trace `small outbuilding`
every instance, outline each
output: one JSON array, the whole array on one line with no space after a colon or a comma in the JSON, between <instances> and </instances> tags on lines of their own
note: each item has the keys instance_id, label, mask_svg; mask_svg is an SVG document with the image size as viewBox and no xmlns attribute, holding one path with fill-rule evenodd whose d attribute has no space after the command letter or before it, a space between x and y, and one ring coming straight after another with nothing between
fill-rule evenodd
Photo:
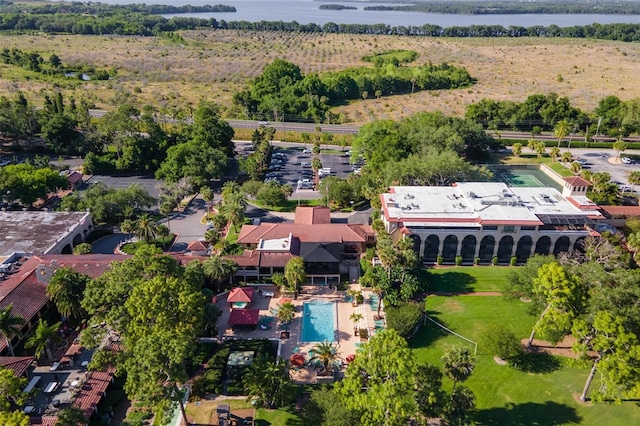
<instances>
[{"instance_id":1,"label":"small outbuilding","mask_svg":"<svg viewBox=\"0 0 640 426\"><path fill-rule=\"evenodd\" d=\"M232 309L229 316L228 323L231 328L236 329L255 329L258 324L259 316L259 309Z\"/></svg>"},{"instance_id":2,"label":"small outbuilding","mask_svg":"<svg viewBox=\"0 0 640 426\"><path fill-rule=\"evenodd\" d=\"M227 297L227 302L231 304L231 308L236 309L242 309L247 307L251 302L253 297L254 289L253 287L236 287L230 291Z\"/></svg>"}]
</instances>

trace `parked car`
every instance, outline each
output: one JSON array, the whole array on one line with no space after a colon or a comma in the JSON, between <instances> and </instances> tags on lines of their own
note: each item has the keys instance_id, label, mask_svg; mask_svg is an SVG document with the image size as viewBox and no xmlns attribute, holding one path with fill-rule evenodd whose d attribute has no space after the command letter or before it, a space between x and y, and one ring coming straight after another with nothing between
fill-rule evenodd
<instances>
[{"instance_id":1,"label":"parked car","mask_svg":"<svg viewBox=\"0 0 640 426\"><path fill-rule=\"evenodd\" d=\"M309 168L311 167L311 163L307 162L301 162L301 167L305 168Z\"/></svg>"},{"instance_id":2,"label":"parked car","mask_svg":"<svg viewBox=\"0 0 640 426\"><path fill-rule=\"evenodd\" d=\"M621 157L620 159L623 164L631 164L632 162L632 160L628 157Z\"/></svg>"},{"instance_id":3,"label":"parked car","mask_svg":"<svg viewBox=\"0 0 640 426\"><path fill-rule=\"evenodd\" d=\"M305 154L310 154L312 153L312 149L308 148L304 148L302 152Z\"/></svg>"}]
</instances>

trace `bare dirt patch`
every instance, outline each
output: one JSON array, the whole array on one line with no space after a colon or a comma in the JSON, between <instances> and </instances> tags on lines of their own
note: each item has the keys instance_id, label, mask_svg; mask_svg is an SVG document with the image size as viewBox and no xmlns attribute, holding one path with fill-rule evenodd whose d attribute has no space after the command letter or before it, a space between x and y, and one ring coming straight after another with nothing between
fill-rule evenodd
<instances>
[{"instance_id":1,"label":"bare dirt patch","mask_svg":"<svg viewBox=\"0 0 640 426\"><path fill-rule=\"evenodd\" d=\"M532 353L540 353L577 359L579 355L572 350L572 346L575 342L575 339L571 336L567 336L555 346L545 340L534 339L531 346L528 345L528 339L522 339L521 344L526 351ZM589 356L595 359L598 354L589 352Z\"/></svg>"},{"instance_id":2,"label":"bare dirt patch","mask_svg":"<svg viewBox=\"0 0 640 426\"><path fill-rule=\"evenodd\" d=\"M89 65L99 68L118 69L118 76L113 81L59 84L57 89L74 96L92 98L99 108L110 109L124 102L140 106L150 104L168 110L195 105L202 97L231 108L233 93L245 86L250 79L260 74L265 65L277 58L286 59L299 65L304 73L338 70L353 66L372 66L361 61L361 56L394 49L411 49L420 53L415 65L446 62L465 67L478 82L470 88L447 91L428 91L353 102L334 111L344 113L352 122L361 123L380 118L400 119L422 111L441 110L447 114L462 115L466 105L484 98L522 102L530 94L554 92L569 98L572 104L589 112L607 95L615 95L624 100L633 98L640 90L640 74L636 72L640 61L640 44L598 40L529 38L455 39L413 37L292 33L221 30L181 31L186 42L182 44L155 37L48 35L3 35L3 47L39 52L45 59L52 53L58 54L64 63ZM8 71L3 68L0 78L0 90L9 93L19 90L34 96L41 89L53 89L55 84L34 74L27 80L21 71Z\"/></svg>"}]
</instances>

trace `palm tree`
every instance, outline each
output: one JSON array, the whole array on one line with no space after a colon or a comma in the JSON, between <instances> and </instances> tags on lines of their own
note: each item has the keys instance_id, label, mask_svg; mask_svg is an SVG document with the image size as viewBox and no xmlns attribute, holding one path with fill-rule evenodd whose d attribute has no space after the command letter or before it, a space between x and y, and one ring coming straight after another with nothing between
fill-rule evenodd
<instances>
[{"instance_id":1,"label":"palm tree","mask_svg":"<svg viewBox=\"0 0 640 426\"><path fill-rule=\"evenodd\" d=\"M572 158L572 155L570 151L566 151L561 154L561 161L567 163L571 162Z\"/></svg>"},{"instance_id":2,"label":"palm tree","mask_svg":"<svg viewBox=\"0 0 640 426\"><path fill-rule=\"evenodd\" d=\"M148 213L143 213L137 220L134 225L133 234L140 240L149 243L157 238L159 234L158 226L153 219Z\"/></svg>"},{"instance_id":3,"label":"palm tree","mask_svg":"<svg viewBox=\"0 0 640 426\"><path fill-rule=\"evenodd\" d=\"M11 343L11 339L16 336L18 337L22 337L20 330L22 326L26 323L25 319L21 316L15 315L12 314L12 304L0 309L0 333L5 339L10 356L14 356L13 347Z\"/></svg>"},{"instance_id":4,"label":"palm tree","mask_svg":"<svg viewBox=\"0 0 640 426\"><path fill-rule=\"evenodd\" d=\"M325 371L329 371L340 366L340 361L338 355L338 345L334 346L331 342L325 341L315 345L312 350L313 354L311 360L314 366L314 369L321 368Z\"/></svg>"},{"instance_id":5,"label":"palm tree","mask_svg":"<svg viewBox=\"0 0 640 426\"><path fill-rule=\"evenodd\" d=\"M61 323L60 322L49 325L40 318L37 327L27 339L25 343L25 348L35 348L35 356L40 357L44 351L50 363L53 362L53 357L50 348L52 341L56 340L58 335L57 333Z\"/></svg>"},{"instance_id":6,"label":"palm tree","mask_svg":"<svg viewBox=\"0 0 640 426\"><path fill-rule=\"evenodd\" d=\"M281 305L278 310L278 318L281 323L285 326L285 330L288 331L288 326L295 317L295 307L292 303L288 302Z\"/></svg>"},{"instance_id":7,"label":"palm tree","mask_svg":"<svg viewBox=\"0 0 640 426\"><path fill-rule=\"evenodd\" d=\"M512 146L512 152L515 157L520 157L522 150L523 147L521 143L514 143Z\"/></svg>"},{"instance_id":8,"label":"palm tree","mask_svg":"<svg viewBox=\"0 0 640 426\"><path fill-rule=\"evenodd\" d=\"M90 280L90 277L79 273L68 267L62 267L56 270L46 288L46 292L50 299L54 302L59 313L64 316L69 317L80 318L83 313L81 302L86 286Z\"/></svg>"},{"instance_id":9,"label":"palm tree","mask_svg":"<svg viewBox=\"0 0 640 426\"><path fill-rule=\"evenodd\" d=\"M456 384L459 382L464 382L473 372L475 361L468 348L458 346L452 348L446 352L442 358L444 365L444 372L453 382L453 388L455 391Z\"/></svg>"},{"instance_id":10,"label":"palm tree","mask_svg":"<svg viewBox=\"0 0 640 426\"><path fill-rule=\"evenodd\" d=\"M285 267L284 275L290 287L294 288L294 295L298 296L297 295L298 288L306 281L306 275L304 261L301 257L296 256L288 261Z\"/></svg>"},{"instance_id":11,"label":"palm tree","mask_svg":"<svg viewBox=\"0 0 640 426\"><path fill-rule=\"evenodd\" d=\"M234 273L237 269L237 265L234 261L218 256L211 256L203 262L203 268L206 275L218 285L218 291L220 290L219 285L221 281Z\"/></svg>"},{"instance_id":12,"label":"palm tree","mask_svg":"<svg viewBox=\"0 0 640 426\"><path fill-rule=\"evenodd\" d=\"M566 120L562 120L558 122L557 122L554 128L554 134L557 139L558 139L558 144L557 146L559 149L562 139L569 133L570 129L570 125L568 121Z\"/></svg>"},{"instance_id":13,"label":"palm tree","mask_svg":"<svg viewBox=\"0 0 640 426\"><path fill-rule=\"evenodd\" d=\"M322 164L320 159L318 156L314 156L311 162L312 170L313 168L314 177L314 181L317 186L319 179L318 173L321 168L322 168Z\"/></svg>"},{"instance_id":14,"label":"palm tree","mask_svg":"<svg viewBox=\"0 0 640 426\"><path fill-rule=\"evenodd\" d=\"M240 185L237 183L233 181L226 181L222 188L221 194L223 202L227 202L230 196L234 194L240 193Z\"/></svg>"},{"instance_id":15,"label":"palm tree","mask_svg":"<svg viewBox=\"0 0 640 426\"><path fill-rule=\"evenodd\" d=\"M246 204L244 205L238 200L234 197L231 201L227 202L222 206L222 210L228 222L229 222L233 225L234 231L237 231L237 224L244 222L244 215Z\"/></svg>"},{"instance_id":16,"label":"palm tree","mask_svg":"<svg viewBox=\"0 0 640 426\"><path fill-rule=\"evenodd\" d=\"M70 406L58 412L57 419L55 426L76 426L79 424L86 424L87 420L85 416L83 411L79 408L74 406Z\"/></svg>"},{"instance_id":17,"label":"palm tree","mask_svg":"<svg viewBox=\"0 0 640 426\"><path fill-rule=\"evenodd\" d=\"M631 192L633 192L635 188L635 186L640 184L640 171L633 171L629 173L627 177L628 181L632 186L632 188Z\"/></svg>"},{"instance_id":18,"label":"palm tree","mask_svg":"<svg viewBox=\"0 0 640 426\"><path fill-rule=\"evenodd\" d=\"M575 175L579 174L582 169L582 165L576 161L575 161L571 163L570 164L570 168L573 174Z\"/></svg>"},{"instance_id":19,"label":"palm tree","mask_svg":"<svg viewBox=\"0 0 640 426\"><path fill-rule=\"evenodd\" d=\"M556 160L560 155L560 149L557 147L552 147L549 154L553 161L555 162Z\"/></svg>"},{"instance_id":20,"label":"palm tree","mask_svg":"<svg viewBox=\"0 0 640 426\"><path fill-rule=\"evenodd\" d=\"M350 315L350 319L354 324L354 335L357 335L358 325L359 322L363 319L363 315L360 313L355 312Z\"/></svg>"},{"instance_id":21,"label":"palm tree","mask_svg":"<svg viewBox=\"0 0 640 426\"><path fill-rule=\"evenodd\" d=\"M527 142L527 147L530 151L535 152L536 140L534 139L529 139Z\"/></svg>"},{"instance_id":22,"label":"palm tree","mask_svg":"<svg viewBox=\"0 0 640 426\"><path fill-rule=\"evenodd\" d=\"M262 354L255 359L253 364L248 369L247 374L243 375L242 383L247 395L247 399L253 403L258 407L276 408L287 404L291 402L295 396L297 387L291 381L289 373L288 363L280 358L275 360L271 360L268 355Z\"/></svg>"}]
</instances>

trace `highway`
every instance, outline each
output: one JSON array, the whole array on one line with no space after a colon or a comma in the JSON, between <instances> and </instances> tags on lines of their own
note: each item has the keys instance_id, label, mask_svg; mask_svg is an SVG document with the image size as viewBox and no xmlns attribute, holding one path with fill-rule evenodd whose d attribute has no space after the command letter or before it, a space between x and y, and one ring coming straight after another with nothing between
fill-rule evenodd
<instances>
[{"instance_id":1,"label":"highway","mask_svg":"<svg viewBox=\"0 0 640 426\"><path fill-rule=\"evenodd\" d=\"M283 122L282 121L274 122L268 121L266 125L280 131L285 131L313 133L318 126L322 131L334 134L358 134L361 124L321 124L317 123ZM491 135L497 140L503 139L527 141L531 139L542 140L558 140L552 132L544 132L538 135L532 136L530 132L507 131L509 130L499 131L488 130L487 133ZM249 120L244 120L226 119L232 128L255 129L259 128L265 122ZM572 135L568 135L561 141L566 142L572 141L577 142L584 142L584 136L577 134ZM104 110L91 109L89 112L92 118L100 118L108 112ZM604 136L599 136L596 138L592 137L592 140L599 142L615 142L615 138ZM636 142L640 141L640 136L630 136L623 139L628 142ZM168 117L167 121L171 122L173 120Z\"/></svg>"}]
</instances>

